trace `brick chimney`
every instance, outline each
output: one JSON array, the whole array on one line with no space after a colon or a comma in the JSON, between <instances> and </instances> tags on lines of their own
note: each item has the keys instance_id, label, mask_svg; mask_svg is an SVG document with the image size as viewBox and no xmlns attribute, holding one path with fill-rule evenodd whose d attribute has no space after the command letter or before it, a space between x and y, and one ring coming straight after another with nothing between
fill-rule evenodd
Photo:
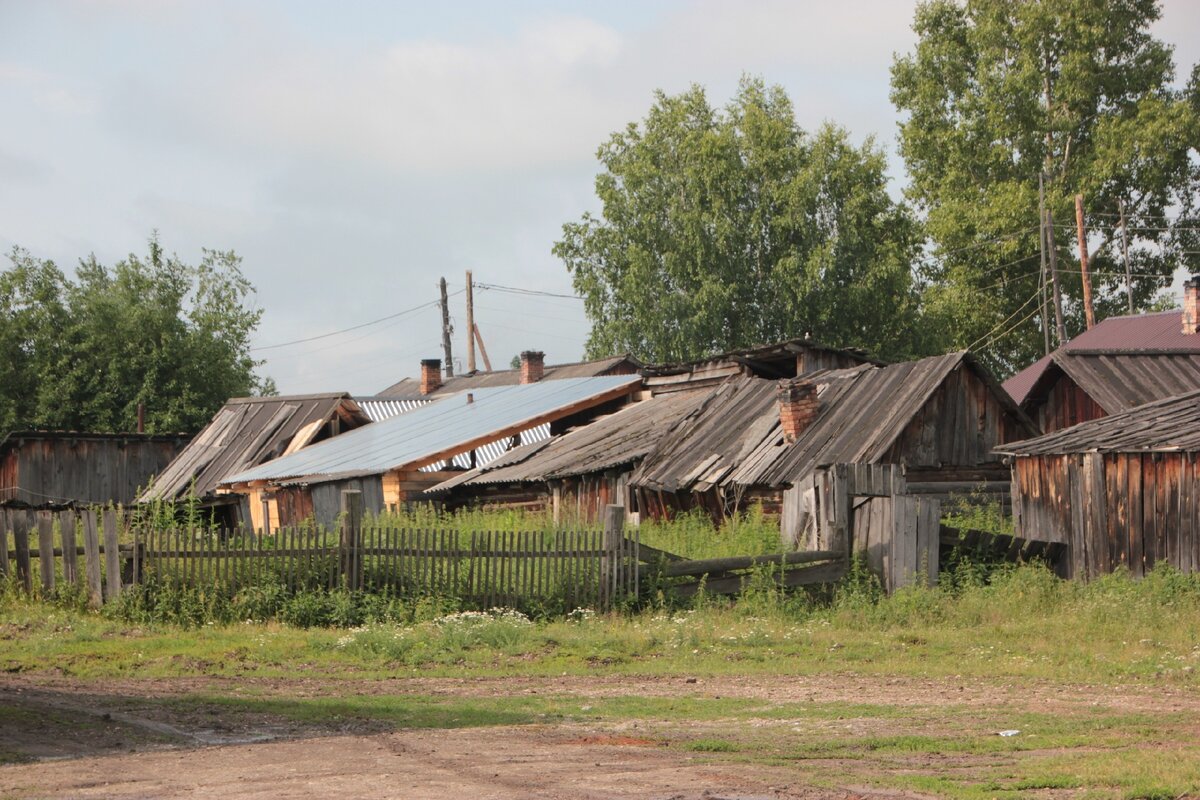
<instances>
[{"instance_id":1,"label":"brick chimney","mask_svg":"<svg viewBox=\"0 0 1200 800\"><path fill-rule=\"evenodd\" d=\"M543 378L544 372L544 352L538 351L522 351L520 355L521 370L520 383L523 385L538 382Z\"/></svg>"},{"instance_id":2,"label":"brick chimney","mask_svg":"<svg viewBox=\"0 0 1200 800\"><path fill-rule=\"evenodd\" d=\"M786 380L779 382L777 393L781 426L786 444L793 444L817 416L819 405L816 384L803 380Z\"/></svg>"},{"instance_id":3,"label":"brick chimney","mask_svg":"<svg viewBox=\"0 0 1200 800\"><path fill-rule=\"evenodd\" d=\"M1189 280L1184 282L1184 296L1182 320L1182 332L1189 335L1200 333L1200 276L1194 276Z\"/></svg>"},{"instance_id":4,"label":"brick chimney","mask_svg":"<svg viewBox=\"0 0 1200 800\"><path fill-rule=\"evenodd\" d=\"M441 359L423 359L420 363L421 367L420 376L420 394L427 395L437 390L442 385L441 370Z\"/></svg>"}]
</instances>

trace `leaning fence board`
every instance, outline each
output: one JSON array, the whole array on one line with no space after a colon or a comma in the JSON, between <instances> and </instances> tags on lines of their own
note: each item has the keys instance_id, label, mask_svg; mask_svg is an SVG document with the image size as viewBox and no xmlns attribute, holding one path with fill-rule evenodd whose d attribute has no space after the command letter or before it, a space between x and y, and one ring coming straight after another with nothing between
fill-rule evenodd
<instances>
[{"instance_id":1,"label":"leaning fence board","mask_svg":"<svg viewBox=\"0 0 1200 800\"><path fill-rule=\"evenodd\" d=\"M29 527L27 519L23 518L14 519L14 544L17 575L26 594L32 593L33 581L29 540Z\"/></svg>"},{"instance_id":2,"label":"leaning fence board","mask_svg":"<svg viewBox=\"0 0 1200 800\"><path fill-rule=\"evenodd\" d=\"M82 522L84 541L86 583L88 593L89 607L98 608L103 603L102 578L99 533L97 527L96 511L88 509L82 513Z\"/></svg>"},{"instance_id":3,"label":"leaning fence board","mask_svg":"<svg viewBox=\"0 0 1200 800\"><path fill-rule=\"evenodd\" d=\"M119 553L118 530L118 522L116 512L110 509L103 511L102 522L103 526L106 569L106 601L114 600L119 596L122 588L121 571L121 562Z\"/></svg>"},{"instance_id":4,"label":"leaning fence board","mask_svg":"<svg viewBox=\"0 0 1200 800\"><path fill-rule=\"evenodd\" d=\"M8 516L4 511L0 510L0 576L6 579L11 575L11 571L8 547L10 532L10 524L8 520Z\"/></svg>"},{"instance_id":5,"label":"leaning fence board","mask_svg":"<svg viewBox=\"0 0 1200 800\"><path fill-rule=\"evenodd\" d=\"M47 596L54 591L56 580L56 575L54 555L54 522L51 512L38 512L38 530L39 552L38 556L42 590Z\"/></svg>"},{"instance_id":6,"label":"leaning fence board","mask_svg":"<svg viewBox=\"0 0 1200 800\"><path fill-rule=\"evenodd\" d=\"M75 585L80 583L76 545L76 519L74 511L64 511L59 513L60 536L63 558L63 578L65 583Z\"/></svg>"}]
</instances>

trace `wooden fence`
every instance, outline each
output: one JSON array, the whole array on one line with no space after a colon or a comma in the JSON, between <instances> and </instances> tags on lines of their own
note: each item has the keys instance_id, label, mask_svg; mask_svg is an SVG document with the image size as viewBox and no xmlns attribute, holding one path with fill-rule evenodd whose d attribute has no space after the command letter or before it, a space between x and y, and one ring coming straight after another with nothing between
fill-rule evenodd
<instances>
[{"instance_id":1,"label":"wooden fence","mask_svg":"<svg viewBox=\"0 0 1200 800\"><path fill-rule=\"evenodd\" d=\"M638 592L638 540L623 535L623 509L611 506L602 531L474 531L392 528L363 523L360 493L343 492L344 511L339 529L294 527L277 529L269 534L240 530L144 527L127 524L116 511L37 512L32 516L1 513L0 571L31 593L34 589L33 561L38 562L40 592L49 595L60 581L85 588L90 604L97 607L131 585L210 589L234 594L248 586L279 585L291 591L344 589L383 592L406 597L432 596L455 597L473 607L559 605L565 610L586 606L602 611Z\"/></svg>"}]
</instances>

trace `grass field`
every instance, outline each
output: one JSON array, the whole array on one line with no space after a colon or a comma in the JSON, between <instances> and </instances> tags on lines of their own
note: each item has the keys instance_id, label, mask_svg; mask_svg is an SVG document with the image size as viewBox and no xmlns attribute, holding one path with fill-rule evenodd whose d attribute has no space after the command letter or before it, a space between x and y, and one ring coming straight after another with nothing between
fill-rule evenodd
<instances>
[{"instance_id":1,"label":"grass field","mask_svg":"<svg viewBox=\"0 0 1200 800\"><path fill-rule=\"evenodd\" d=\"M213 712L229 719L270 717L307 727L344 719L376 729L550 724L623 732L636 723L639 735L703 762L762 765L794 771L812 787L857 785L951 797L1016 797L1033 790L1073 797L1176 797L1200 790L1200 677L1200 579L1160 569L1137 583L1119 575L1085 584L1066 583L1033 566L997 573L989 585L907 590L885 600L854 584L829 599L788 598L771 591L753 592L734 605L703 599L692 609L651 609L635 614L598 616L582 610L566 618L532 621L512 611L445 613L434 604L412 611L408 623L372 622L350 628L302 628L259 622L181 627L124 620L5 595L0 608L0 673L33 686L107 687L117 680L161 713Z\"/></svg>"}]
</instances>

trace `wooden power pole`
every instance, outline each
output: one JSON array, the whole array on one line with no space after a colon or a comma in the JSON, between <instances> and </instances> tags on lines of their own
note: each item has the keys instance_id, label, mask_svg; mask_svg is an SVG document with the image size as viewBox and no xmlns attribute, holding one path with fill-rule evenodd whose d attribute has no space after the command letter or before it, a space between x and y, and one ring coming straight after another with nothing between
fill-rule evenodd
<instances>
[{"instance_id":1,"label":"wooden power pole","mask_svg":"<svg viewBox=\"0 0 1200 800\"><path fill-rule=\"evenodd\" d=\"M1084 220L1083 199L1082 194L1077 194L1075 198L1079 252L1083 292L1083 298L1086 326L1089 330L1095 326L1095 317L1093 305L1092 290L1089 271L1086 232Z\"/></svg>"},{"instance_id":2,"label":"wooden power pole","mask_svg":"<svg viewBox=\"0 0 1200 800\"><path fill-rule=\"evenodd\" d=\"M468 374L474 373L476 369L474 333L475 329L473 309L473 278L472 273L469 269L466 273L466 289L467 341L467 368Z\"/></svg>"},{"instance_id":3,"label":"wooden power pole","mask_svg":"<svg viewBox=\"0 0 1200 800\"><path fill-rule=\"evenodd\" d=\"M454 377L451 336L453 331L450 322L448 307L447 282L443 276L439 282L442 319L442 341L444 356L444 373L447 378Z\"/></svg>"},{"instance_id":4,"label":"wooden power pole","mask_svg":"<svg viewBox=\"0 0 1200 800\"><path fill-rule=\"evenodd\" d=\"M1118 202L1119 207L1123 257L1126 275L1128 306L1128 310L1131 315L1134 313L1134 307L1130 264L1128 250L1126 221L1124 200L1120 198Z\"/></svg>"},{"instance_id":5,"label":"wooden power pole","mask_svg":"<svg viewBox=\"0 0 1200 800\"><path fill-rule=\"evenodd\" d=\"M1057 267L1057 254L1052 213L1048 207L1045 213L1045 226L1047 241L1047 248L1049 257L1058 344L1059 348L1067 343L1067 339L1063 317L1061 297L1061 291Z\"/></svg>"},{"instance_id":6,"label":"wooden power pole","mask_svg":"<svg viewBox=\"0 0 1200 800\"><path fill-rule=\"evenodd\" d=\"M1048 291L1046 232L1046 224L1044 194L1044 174L1039 174L1039 243L1040 265L1039 281L1040 315L1043 330L1044 346L1044 354L1048 356L1051 350L1050 343L1050 321Z\"/></svg>"}]
</instances>

